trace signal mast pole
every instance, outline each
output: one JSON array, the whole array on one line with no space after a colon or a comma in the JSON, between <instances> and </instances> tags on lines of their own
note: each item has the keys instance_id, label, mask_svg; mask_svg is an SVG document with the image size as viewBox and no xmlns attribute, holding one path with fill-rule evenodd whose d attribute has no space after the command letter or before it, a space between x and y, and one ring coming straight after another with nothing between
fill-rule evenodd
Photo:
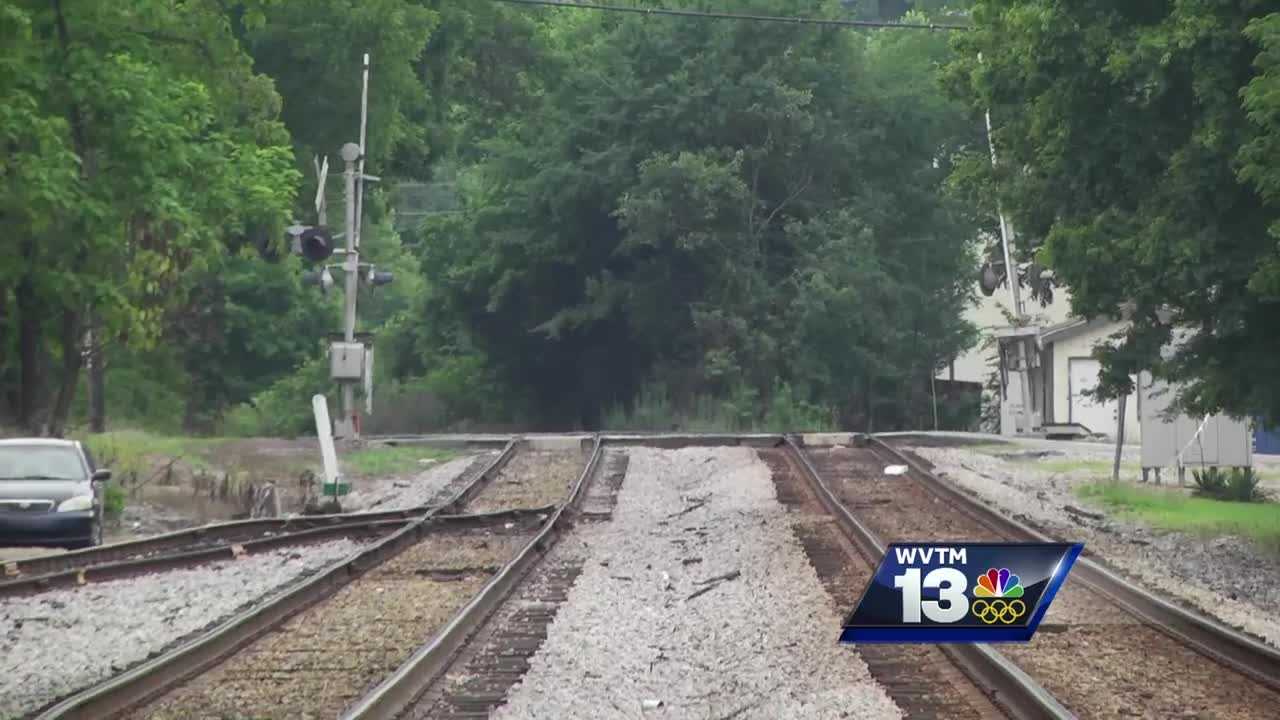
<instances>
[{"instance_id":1,"label":"signal mast pole","mask_svg":"<svg viewBox=\"0 0 1280 720\"><path fill-rule=\"evenodd\" d=\"M344 341L349 345L354 344L357 310L359 259L355 237L359 221L357 214L357 162L363 155L360 146L349 142L340 151L345 164L344 172L346 203L344 274L345 289L344 306ZM358 438L358 426L354 401L354 385L350 379L342 379L342 412L338 435L353 438Z\"/></svg>"},{"instance_id":2,"label":"signal mast pole","mask_svg":"<svg viewBox=\"0 0 1280 720\"><path fill-rule=\"evenodd\" d=\"M340 384L342 391L342 413L334 424L335 435L342 438L359 439L360 425L355 400L355 387L363 378L367 380L371 371L372 350L356 340L357 309L361 267L359 251L365 181L378 179L364 174L368 106L369 72L369 53L363 55L360 132L360 144L348 143L341 148L341 156L344 162L345 206L344 258L343 262L345 298L344 303L343 344L331 347L331 373ZM370 266L369 281L372 286L390 281L390 273L375 273Z\"/></svg>"}]
</instances>

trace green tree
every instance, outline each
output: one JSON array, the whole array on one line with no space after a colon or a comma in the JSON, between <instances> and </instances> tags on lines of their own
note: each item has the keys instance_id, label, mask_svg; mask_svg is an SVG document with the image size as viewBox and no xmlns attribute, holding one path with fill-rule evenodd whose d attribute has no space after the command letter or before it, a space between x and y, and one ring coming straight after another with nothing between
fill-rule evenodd
<instances>
[{"instance_id":1,"label":"green tree","mask_svg":"<svg viewBox=\"0 0 1280 720\"><path fill-rule=\"evenodd\" d=\"M957 104L932 100L934 64L948 52L943 40L913 45L837 30L563 12L549 16L544 32L557 76L545 78L536 109L501 127L481 144L483 160L461 173L462 211L431 220L419 245L430 292L424 332L446 334L453 345L481 356L503 387L521 390L526 413L545 425L598 424L601 408L629 399L644 382L657 379L679 399L702 394L765 398L784 379L811 389L819 365L847 411L863 406L847 388L867 376L840 377L835 357L820 363L809 356L851 352L833 342L816 348L787 316L795 306L820 307L811 271L830 262L804 229L810 222L869 232L887 270L881 276L914 315L886 311L889 323L907 321L905 331L884 329L903 372L876 378L884 397L905 397L904 386L928 379L932 361L952 356L964 343L959 284L970 275L966 248L975 229L940 191L952 151L971 136ZM742 10L784 15L815 13L812 3L758 0ZM915 363L911 339L940 336L935 357ZM825 2L816 12L837 15L839 5Z\"/></svg>"},{"instance_id":2,"label":"green tree","mask_svg":"<svg viewBox=\"0 0 1280 720\"><path fill-rule=\"evenodd\" d=\"M1127 393L1131 374L1143 369L1184 384L1180 399L1191 412L1225 411L1280 419L1280 384L1272 371L1280 331L1276 199L1276 43L1279 20L1268 3L1160 2L1141 3L1053 2L1046 0L985 0L973 4L974 31L956 35L959 57L948 70L950 86L978 112L990 109L1002 162L998 173L978 149L957 170L957 182L990 211L998 197L1011 215L1027 250L1049 266L1071 291L1074 312L1087 317L1128 315L1133 322L1124 336L1098 353L1104 362L1104 393Z\"/></svg>"},{"instance_id":3,"label":"green tree","mask_svg":"<svg viewBox=\"0 0 1280 720\"><path fill-rule=\"evenodd\" d=\"M284 101L282 117L294 140L300 167L310 172L314 155L329 155L340 171L339 147L359 139L362 56L371 55L367 165L382 174L423 176L429 153L427 131L433 116L431 99L418 71L424 60L424 49L439 20L437 13L413 0L312 0L269 4L262 13L262 22L243 29L246 46L257 70L271 77Z\"/></svg>"},{"instance_id":4,"label":"green tree","mask_svg":"<svg viewBox=\"0 0 1280 720\"><path fill-rule=\"evenodd\" d=\"M18 156L23 165L4 166L5 184L27 186L17 196L23 208L4 207L7 263L0 292L9 308L4 340L18 346L15 420L29 428L61 433L68 416L80 374L85 330L145 347L159 335L166 306L185 291L184 274L202 269L226 236L244 232L250 224L281 224L297 183L283 129L273 118L270 83L254 73L230 31L220 3L196 2L177 7L161 2L98 3L65 1L52 3L6 2L0 5L13 45L6 43L3 77L5 137L28 141L34 157Z\"/></svg>"}]
</instances>

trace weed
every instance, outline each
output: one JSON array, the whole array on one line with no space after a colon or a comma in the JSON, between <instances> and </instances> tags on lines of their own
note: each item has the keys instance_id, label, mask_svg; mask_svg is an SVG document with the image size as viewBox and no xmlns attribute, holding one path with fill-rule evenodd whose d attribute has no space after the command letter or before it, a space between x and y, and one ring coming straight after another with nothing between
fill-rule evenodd
<instances>
[{"instance_id":1,"label":"weed","mask_svg":"<svg viewBox=\"0 0 1280 720\"><path fill-rule=\"evenodd\" d=\"M664 384L650 383L643 386L629 408L621 405L610 408L605 417L605 427L610 430L639 431L742 432L830 431L836 429L830 409L803 401L788 383L778 383L771 394L768 404L759 412L763 404L757 390L739 384L726 399L704 394L696 395L681 404L673 402Z\"/></svg>"},{"instance_id":2,"label":"weed","mask_svg":"<svg viewBox=\"0 0 1280 720\"><path fill-rule=\"evenodd\" d=\"M215 438L199 438L159 435L137 430L126 430L85 436L80 438L94 455L99 467L109 468L119 477L131 476L138 477L147 475L152 459L162 457L169 458L182 457L184 463L197 470L207 469L210 465L208 453L227 440Z\"/></svg>"},{"instance_id":3,"label":"weed","mask_svg":"<svg viewBox=\"0 0 1280 720\"><path fill-rule=\"evenodd\" d=\"M418 446L387 446L362 449L345 454L338 459L344 472L360 476L386 476L403 474L421 469L420 460L427 459L443 461L453 458L457 453L447 450Z\"/></svg>"},{"instance_id":4,"label":"weed","mask_svg":"<svg viewBox=\"0 0 1280 720\"><path fill-rule=\"evenodd\" d=\"M126 493L124 489L115 483L108 483L104 489L103 498L103 504L104 514L109 518L117 518L123 513L126 502Z\"/></svg>"},{"instance_id":5,"label":"weed","mask_svg":"<svg viewBox=\"0 0 1280 720\"><path fill-rule=\"evenodd\" d=\"M1193 470L1192 473L1194 486L1193 493L1199 497L1224 498L1227 485L1227 475L1216 467L1211 467L1201 470Z\"/></svg>"},{"instance_id":6,"label":"weed","mask_svg":"<svg viewBox=\"0 0 1280 720\"><path fill-rule=\"evenodd\" d=\"M1253 468L1232 468L1229 474L1216 467L1192 471L1194 486L1193 493L1197 496L1244 503L1261 502L1265 500L1265 494L1260 487L1260 478Z\"/></svg>"},{"instance_id":7,"label":"weed","mask_svg":"<svg viewBox=\"0 0 1280 720\"><path fill-rule=\"evenodd\" d=\"M1259 486L1260 479L1252 467L1245 468L1233 468L1225 487L1225 499L1237 502L1261 502L1265 500L1265 495Z\"/></svg>"},{"instance_id":8,"label":"weed","mask_svg":"<svg viewBox=\"0 0 1280 720\"><path fill-rule=\"evenodd\" d=\"M1239 535L1251 538L1270 551L1280 553L1280 508L1270 502L1236 502L1188 495L1176 489L1143 488L1131 485L1102 482L1079 487L1076 491L1080 496L1119 514L1136 518L1154 527L1212 536Z\"/></svg>"}]
</instances>

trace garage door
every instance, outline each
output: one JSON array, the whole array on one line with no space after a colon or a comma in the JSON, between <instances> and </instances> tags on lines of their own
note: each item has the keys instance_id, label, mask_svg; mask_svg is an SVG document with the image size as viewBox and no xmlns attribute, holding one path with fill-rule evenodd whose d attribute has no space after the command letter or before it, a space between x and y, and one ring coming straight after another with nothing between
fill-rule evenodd
<instances>
[{"instance_id":1,"label":"garage door","mask_svg":"<svg viewBox=\"0 0 1280 720\"><path fill-rule=\"evenodd\" d=\"M1084 426L1094 433L1113 436L1117 431L1116 410L1118 404L1114 401L1100 402L1084 394L1097 386L1100 370L1100 362L1092 358L1069 358L1068 362L1070 397L1070 421Z\"/></svg>"}]
</instances>

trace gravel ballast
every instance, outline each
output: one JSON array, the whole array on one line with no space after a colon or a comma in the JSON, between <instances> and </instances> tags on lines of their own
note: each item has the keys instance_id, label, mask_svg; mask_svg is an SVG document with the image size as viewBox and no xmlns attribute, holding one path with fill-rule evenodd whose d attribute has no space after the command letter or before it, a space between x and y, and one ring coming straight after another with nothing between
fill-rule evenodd
<instances>
[{"instance_id":1,"label":"gravel ballast","mask_svg":"<svg viewBox=\"0 0 1280 720\"><path fill-rule=\"evenodd\" d=\"M429 640L532 536L533 528L516 527L511 530L487 528L430 534L280 626L276 631L262 636L222 663L130 715L137 720L221 720L225 718L337 718L349 704L395 670L417 648Z\"/></svg>"},{"instance_id":2,"label":"gravel ballast","mask_svg":"<svg viewBox=\"0 0 1280 720\"><path fill-rule=\"evenodd\" d=\"M464 478L497 455L496 451L477 454L469 454L432 466L415 476L407 478L394 478L366 481L362 486L358 483L351 494L343 498L343 511L351 512L413 509L439 501L443 490L460 478Z\"/></svg>"},{"instance_id":3,"label":"gravel ballast","mask_svg":"<svg viewBox=\"0 0 1280 720\"><path fill-rule=\"evenodd\" d=\"M611 522L580 526L568 543L587 555L585 568L559 612L529 670L495 718L741 718L896 718L902 715L853 649L836 643L841 619L794 536L786 510L777 502L767 466L746 448L691 448L674 451L635 448Z\"/></svg>"},{"instance_id":4,"label":"gravel ballast","mask_svg":"<svg viewBox=\"0 0 1280 720\"><path fill-rule=\"evenodd\" d=\"M485 513L517 508L540 508L562 502L587 461L579 450L565 451L521 450L480 493L468 502L465 509L466 513Z\"/></svg>"},{"instance_id":5,"label":"gravel ballast","mask_svg":"<svg viewBox=\"0 0 1280 720\"><path fill-rule=\"evenodd\" d=\"M1048 472L1036 468L1034 463L1010 461L980 451L957 448L916 448L911 448L936 466L934 470L981 498L1055 536L1085 543L1087 550L1150 589L1174 598L1280 648L1280 560L1239 537L1208 538L1154 529L1137 522L1089 508L1074 493L1075 487L1097 481L1098 477L1088 471Z\"/></svg>"},{"instance_id":6,"label":"gravel ballast","mask_svg":"<svg viewBox=\"0 0 1280 720\"><path fill-rule=\"evenodd\" d=\"M17 717L121 672L165 650L187 636L209 628L279 588L356 552L362 545L348 538L299 548L288 548L197 567L107 582L74 589L49 591L35 596L0 600L0 717Z\"/></svg>"}]
</instances>

